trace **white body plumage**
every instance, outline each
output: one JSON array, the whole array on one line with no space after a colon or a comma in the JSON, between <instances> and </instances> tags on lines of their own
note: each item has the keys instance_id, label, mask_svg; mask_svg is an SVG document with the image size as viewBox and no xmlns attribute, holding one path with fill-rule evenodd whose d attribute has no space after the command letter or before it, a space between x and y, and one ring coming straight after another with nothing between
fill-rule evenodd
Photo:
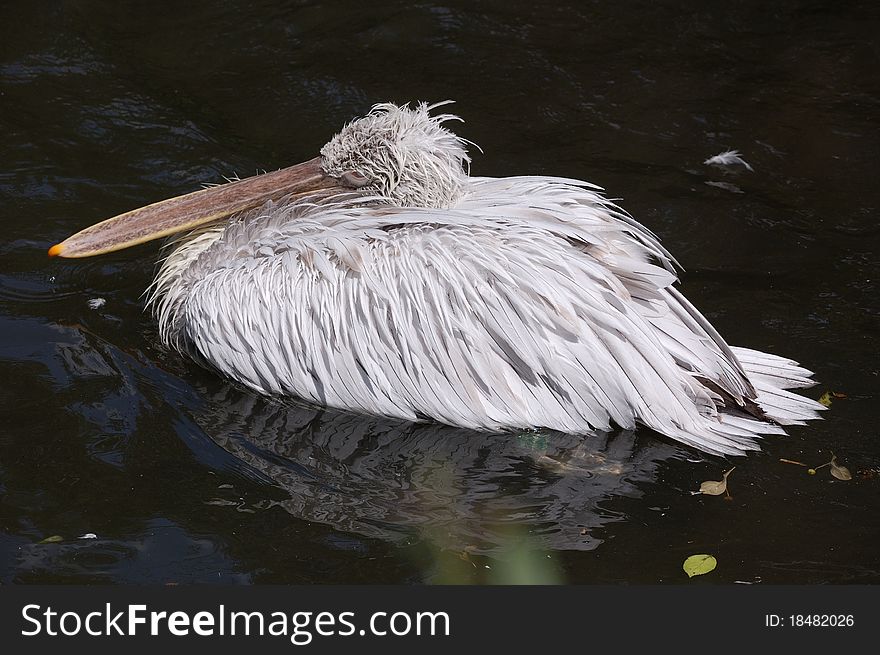
<instances>
[{"instance_id":1,"label":"white body plumage","mask_svg":"<svg viewBox=\"0 0 880 655\"><path fill-rule=\"evenodd\" d=\"M470 178L463 142L440 125L451 116L430 116L430 107L378 106L366 117L347 126L322 151L322 165L329 175L354 177L363 190L343 196L272 202L222 224L213 224L178 239L163 262L151 292L163 341L262 393L293 395L334 407L413 420L429 419L487 431L540 426L575 433L640 423L709 453L737 454L757 447L754 438L815 417L821 405L783 389L810 385L809 372L788 360L750 350L729 348L711 326L675 288L674 262L655 236L584 182L551 177Z\"/></svg>"}]
</instances>

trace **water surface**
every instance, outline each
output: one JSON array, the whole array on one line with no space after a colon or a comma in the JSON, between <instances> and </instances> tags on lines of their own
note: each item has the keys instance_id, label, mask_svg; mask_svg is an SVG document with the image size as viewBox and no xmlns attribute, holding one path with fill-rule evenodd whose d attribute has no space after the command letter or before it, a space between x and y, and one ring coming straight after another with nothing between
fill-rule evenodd
<instances>
[{"instance_id":1,"label":"water surface","mask_svg":"<svg viewBox=\"0 0 880 655\"><path fill-rule=\"evenodd\" d=\"M706 583L880 583L877 400L880 340L877 154L880 150L880 24L871 4L826 2L620 3L457 2L383 7L373 3L237 2L151 3L138 9L87 0L0 8L0 127L4 136L0 169L0 376L0 583L78 582L373 583L552 581L583 583L684 582L681 562L691 553L712 552L720 563ZM811 397L838 391L826 420L766 440L764 452L731 462L702 456L645 429L580 438L548 432L488 435L437 425L403 424L258 397L162 349L142 296L155 268L157 244L91 260L48 261L46 248L93 221L236 174L244 176L311 158L340 125L380 102L450 99L466 122L455 129L484 150L473 154L475 175L557 174L595 181L659 235L685 268L682 289L731 343L791 356L818 373ZM813 477L780 457L820 465L833 453L853 472L853 481L833 480L826 466ZM734 463L730 499L690 495ZM733 147L755 170L707 168L703 160Z\"/></svg>"}]
</instances>

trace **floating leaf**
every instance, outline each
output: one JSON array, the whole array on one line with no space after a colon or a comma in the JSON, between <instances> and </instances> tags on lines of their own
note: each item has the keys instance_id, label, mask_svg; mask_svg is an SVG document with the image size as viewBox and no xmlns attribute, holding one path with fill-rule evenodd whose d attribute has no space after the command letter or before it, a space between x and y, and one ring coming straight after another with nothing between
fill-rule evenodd
<instances>
[{"instance_id":1,"label":"floating leaf","mask_svg":"<svg viewBox=\"0 0 880 655\"><path fill-rule=\"evenodd\" d=\"M715 569L717 565L717 561L712 555L706 554L697 554L688 557L683 564L683 568L689 577L706 574Z\"/></svg>"},{"instance_id":2,"label":"floating leaf","mask_svg":"<svg viewBox=\"0 0 880 655\"><path fill-rule=\"evenodd\" d=\"M832 466L831 471L832 476L836 478L844 481L851 480L852 476L847 467L839 466Z\"/></svg>"},{"instance_id":3,"label":"floating leaf","mask_svg":"<svg viewBox=\"0 0 880 655\"><path fill-rule=\"evenodd\" d=\"M818 402L826 407L830 407L832 403L832 396L831 392L826 392L819 398Z\"/></svg>"},{"instance_id":4,"label":"floating leaf","mask_svg":"<svg viewBox=\"0 0 880 655\"><path fill-rule=\"evenodd\" d=\"M700 484L700 493L710 495L722 495L726 490L726 479L721 481L705 481Z\"/></svg>"},{"instance_id":5,"label":"floating leaf","mask_svg":"<svg viewBox=\"0 0 880 655\"><path fill-rule=\"evenodd\" d=\"M835 398L847 398L847 394L840 392L831 392L832 397Z\"/></svg>"},{"instance_id":6,"label":"floating leaf","mask_svg":"<svg viewBox=\"0 0 880 655\"><path fill-rule=\"evenodd\" d=\"M36 543L43 544L56 543L64 541L63 537L59 535L54 535L46 538Z\"/></svg>"},{"instance_id":7,"label":"floating leaf","mask_svg":"<svg viewBox=\"0 0 880 655\"><path fill-rule=\"evenodd\" d=\"M786 459L784 458L780 458L779 460L780 462L802 466L808 466L804 463L799 461Z\"/></svg>"},{"instance_id":8,"label":"floating leaf","mask_svg":"<svg viewBox=\"0 0 880 655\"><path fill-rule=\"evenodd\" d=\"M836 461L836 457L832 456L832 459L830 463L831 469L831 474L836 478L844 481L852 479L852 476L848 468L844 466L838 465Z\"/></svg>"},{"instance_id":9,"label":"floating leaf","mask_svg":"<svg viewBox=\"0 0 880 655\"><path fill-rule=\"evenodd\" d=\"M727 479L730 474L735 468L735 466L723 474L723 479L719 481L706 481L700 484L700 493L710 495L719 495L724 494L727 490Z\"/></svg>"},{"instance_id":10,"label":"floating leaf","mask_svg":"<svg viewBox=\"0 0 880 655\"><path fill-rule=\"evenodd\" d=\"M852 475L847 467L839 465L833 452L831 454L831 460L808 471L811 474L815 474L817 470L829 466L831 467L831 473L833 477L844 481L852 479Z\"/></svg>"}]
</instances>

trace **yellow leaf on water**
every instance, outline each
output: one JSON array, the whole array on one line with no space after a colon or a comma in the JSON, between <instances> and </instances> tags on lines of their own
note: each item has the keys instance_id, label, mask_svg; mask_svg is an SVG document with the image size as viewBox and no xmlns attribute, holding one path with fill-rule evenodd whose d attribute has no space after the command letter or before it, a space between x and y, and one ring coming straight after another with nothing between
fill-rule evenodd
<instances>
[{"instance_id":1,"label":"yellow leaf on water","mask_svg":"<svg viewBox=\"0 0 880 655\"><path fill-rule=\"evenodd\" d=\"M832 392L826 392L819 398L818 402L826 407L830 407L832 403Z\"/></svg>"},{"instance_id":2,"label":"yellow leaf on water","mask_svg":"<svg viewBox=\"0 0 880 655\"><path fill-rule=\"evenodd\" d=\"M46 538L36 543L43 544L56 543L64 541L63 537L59 535L54 535Z\"/></svg>"},{"instance_id":3,"label":"yellow leaf on water","mask_svg":"<svg viewBox=\"0 0 880 655\"><path fill-rule=\"evenodd\" d=\"M688 557L683 564L683 568L689 577L706 574L715 569L717 565L717 561L712 555L706 554L697 554Z\"/></svg>"},{"instance_id":4,"label":"yellow leaf on water","mask_svg":"<svg viewBox=\"0 0 880 655\"><path fill-rule=\"evenodd\" d=\"M832 456L832 459L830 463L832 476L840 480L846 481L847 480L851 480L852 478L851 474L847 467L838 465L836 461L836 457Z\"/></svg>"},{"instance_id":5,"label":"yellow leaf on water","mask_svg":"<svg viewBox=\"0 0 880 655\"><path fill-rule=\"evenodd\" d=\"M727 491L727 479L730 474L736 467L733 467L725 473L723 473L723 479L720 481L706 481L701 483L700 488L700 493L710 495L721 495Z\"/></svg>"}]
</instances>

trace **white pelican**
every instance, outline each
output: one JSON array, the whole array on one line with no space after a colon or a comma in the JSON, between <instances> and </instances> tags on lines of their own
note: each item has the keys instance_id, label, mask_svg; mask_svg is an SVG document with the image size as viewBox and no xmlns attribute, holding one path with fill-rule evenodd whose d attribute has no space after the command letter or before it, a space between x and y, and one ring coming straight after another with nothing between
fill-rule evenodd
<instances>
[{"instance_id":1,"label":"white pelican","mask_svg":"<svg viewBox=\"0 0 880 655\"><path fill-rule=\"evenodd\" d=\"M580 433L641 424L710 454L738 454L758 448L755 438L816 417L822 405L784 389L811 386L810 372L790 360L744 348L731 348L676 288L675 261L651 232L601 195L597 186L578 180L541 176L494 178L470 176L466 143L442 125L456 116L430 114L437 105L376 105L367 116L349 123L321 149L320 156L303 164L195 192L128 212L89 227L50 249L50 256L87 257L178 233L149 292L163 342L260 393L292 395L327 406L411 420L432 420L467 428L496 431L533 427Z\"/></svg>"}]
</instances>

